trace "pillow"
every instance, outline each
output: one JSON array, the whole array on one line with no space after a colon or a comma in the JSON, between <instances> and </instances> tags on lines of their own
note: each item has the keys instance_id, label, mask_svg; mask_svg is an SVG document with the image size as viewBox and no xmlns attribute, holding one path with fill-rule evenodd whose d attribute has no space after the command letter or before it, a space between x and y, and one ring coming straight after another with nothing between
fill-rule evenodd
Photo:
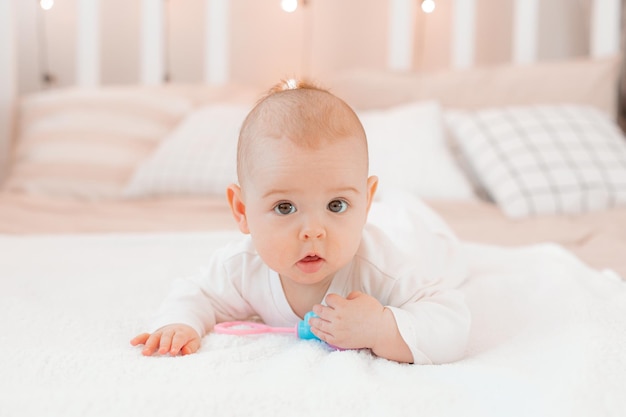
<instances>
[{"instance_id":1,"label":"pillow","mask_svg":"<svg viewBox=\"0 0 626 417\"><path fill-rule=\"evenodd\" d=\"M509 63L458 70L454 69L431 72L405 72L365 69L350 70L338 74L330 81L333 92L358 109L382 108L414 101L436 100L445 108L472 110L505 106L524 106L536 104L556 104L567 103L594 106L611 115L616 114L616 90L618 81L621 57L617 55L604 58L581 58L539 62L523 65Z\"/></svg>"},{"instance_id":2,"label":"pillow","mask_svg":"<svg viewBox=\"0 0 626 417\"><path fill-rule=\"evenodd\" d=\"M436 102L416 102L383 110L369 110L358 113L367 135L368 140L371 174L380 177L379 192L384 193L387 188L400 188L424 198L439 199L454 199L458 200L475 198L471 185L455 162L448 148L444 134L441 106Z\"/></svg>"},{"instance_id":3,"label":"pillow","mask_svg":"<svg viewBox=\"0 0 626 417\"><path fill-rule=\"evenodd\" d=\"M508 216L516 218L544 214L582 213L626 204L626 140L616 124L605 114L589 106L565 105L492 108L474 112L446 111L445 119L454 139L477 177L496 202Z\"/></svg>"},{"instance_id":4,"label":"pillow","mask_svg":"<svg viewBox=\"0 0 626 417\"><path fill-rule=\"evenodd\" d=\"M152 155L137 167L123 193L126 197L135 197L161 195L204 194L224 196L228 185L237 181L236 170L236 152L239 129L249 110L249 106L230 104L204 106L189 114L171 134L166 137Z\"/></svg>"},{"instance_id":5,"label":"pillow","mask_svg":"<svg viewBox=\"0 0 626 417\"><path fill-rule=\"evenodd\" d=\"M160 139L166 135L191 108L191 103L187 100L140 87L103 87L94 90L73 88L52 90L26 96L20 101L18 135L10 172L3 186L3 190L22 193L93 200L119 197L124 186L136 165L154 150Z\"/></svg>"}]
</instances>

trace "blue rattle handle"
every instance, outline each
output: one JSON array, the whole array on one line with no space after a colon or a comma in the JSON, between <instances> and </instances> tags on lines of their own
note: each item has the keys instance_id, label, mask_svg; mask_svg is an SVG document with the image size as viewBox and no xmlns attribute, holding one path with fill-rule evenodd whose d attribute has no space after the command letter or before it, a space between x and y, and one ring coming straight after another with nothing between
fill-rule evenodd
<instances>
[{"instance_id":1,"label":"blue rattle handle","mask_svg":"<svg viewBox=\"0 0 626 417\"><path fill-rule=\"evenodd\" d=\"M321 341L322 340L312 333L311 328L308 322L310 318L315 318L319 317L312 311L305 314L304 319L300 321L296 327L296 333L298 338L306 340L317 340ZM343 349L328 343L324 342L325 343L332 348L338 350L345 350Z\"/></svg>"},{"instance_id":2,"label":"blue rattle handle","mask_svg":"<svg viewBox=\"0 0 626 417\"><path fill-rule=\"evenodd\" d=\"M309 319L315 317L315 318L319 317L313 312L311 311L306 313L303 319L299 321L298 325L296 327L296 331L298 338L306 340L321 340L311 331L311 327L309 324Z\"/></svg>"}]
</instances>

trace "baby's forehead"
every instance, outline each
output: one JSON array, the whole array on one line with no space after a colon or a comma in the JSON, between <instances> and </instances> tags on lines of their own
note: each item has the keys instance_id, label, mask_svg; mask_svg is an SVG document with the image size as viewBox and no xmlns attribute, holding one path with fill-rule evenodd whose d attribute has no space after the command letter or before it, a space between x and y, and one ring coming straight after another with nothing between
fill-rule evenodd
<instances>
[{"instance_id":1,"label":"baby's forehead","mask_svg":"<svg viewBox=\"0 0 626 417\"><path fill-rule=\"evenodd\" d=\"M330 175L335 180L346 180L350 178L362 180L362 176L367 176L368 166L366 149L359 145L359 141L354 138L338 138L334 140L328 140L326 144L322 144L319 140L315 146L309 146L285 137L280 138L264 137L257 140L258 146L246 157L240 180L251 178L255 179L257 185L262 183L271 184L276 181L280 183L295 181L307 181L314 177L316 183L325 175ZM323 187L327 179L316 185ZM280 185L281 189L286 187Z\"/></svg>"},{"instance_id":2,"label":"baby's forehead","mask_svg":"<svg viewBox=\"0 0 626 417\"><path fill-rule=\"evenodd\" d=\"M361 123L352 109L344 102L335 96L325 91L301 89L302 90L289 90L273 94L268 97L255 108L243 127L248 127L250 136L260 136L280 138L285 137L308 146L313 146L337 139L355 137L364 139L364 133Z\"/></svg>"},{"instance_id":3,"label":"baby's forehead","mask_svg":"<svg viewBox=\"0 0 626 417\"><path fill-rule=\"evenodd\" d=\"M339 136L328 135L323 132L317 132L308 130L292 134L262 135L251 141L248 151L253 156L262 154L266 151L273 152L279 152L282 150L288 149L290 153L313 155L317 151L332 147L336 144L341 144L340 148L342 152L346 152L357 155L363 150L368 151L360 137L355 135ZM367 151L362 155L367 159Z\"/></svg>"}]
</instances>

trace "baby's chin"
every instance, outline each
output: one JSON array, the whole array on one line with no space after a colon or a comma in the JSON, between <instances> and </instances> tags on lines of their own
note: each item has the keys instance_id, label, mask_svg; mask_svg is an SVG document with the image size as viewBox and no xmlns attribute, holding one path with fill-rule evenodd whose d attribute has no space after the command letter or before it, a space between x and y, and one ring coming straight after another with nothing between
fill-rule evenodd
<instances>
[{"instance_id":1,"label":"baby's chin","mask_svg":"<svg viewBox=\"0 0 626 417\"><path fill-rule=\"evenodd\" d=\"M300 271L300 269L296 267L293 271L290 271L284 274L279 274L284 281L286 279L293 283L304 286L314 286L327 283L332 280L336 272L337 271L333 269L332 271L327 270L320 270L314 273L310 272L304 272Z\"/></svg>"}]
</instances>

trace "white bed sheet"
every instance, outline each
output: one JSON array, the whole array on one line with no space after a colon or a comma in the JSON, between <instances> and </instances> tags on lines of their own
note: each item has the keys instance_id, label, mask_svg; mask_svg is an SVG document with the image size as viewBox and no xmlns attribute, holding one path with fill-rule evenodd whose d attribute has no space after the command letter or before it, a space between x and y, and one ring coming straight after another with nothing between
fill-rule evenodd
<instances>
[{"instance_id":1,"label":"white bed sheet","mask_svg":"<svg viewBox=\"0 0 626 417\"><path fill-rule=\"evenodd\" d=\"M457 363L437 366L404 365L377 358L365 351L334 351L319 342L301 341L289 335L242 336L208 335L199 353L184 357L142 357L139 348L130 347L129 339L141 330L174 278L194 272L212 250L231 238L237 232L211 232L207 233L26 236L0 236L0 416L203 416L371 416L622 416L626 407L626 284L612 273L593 271L558 246L545 244L514 249L466 244L472 263L472 276L464 286L473 316L473 328L467 357Z\"/></svg>"}]
</instances>

